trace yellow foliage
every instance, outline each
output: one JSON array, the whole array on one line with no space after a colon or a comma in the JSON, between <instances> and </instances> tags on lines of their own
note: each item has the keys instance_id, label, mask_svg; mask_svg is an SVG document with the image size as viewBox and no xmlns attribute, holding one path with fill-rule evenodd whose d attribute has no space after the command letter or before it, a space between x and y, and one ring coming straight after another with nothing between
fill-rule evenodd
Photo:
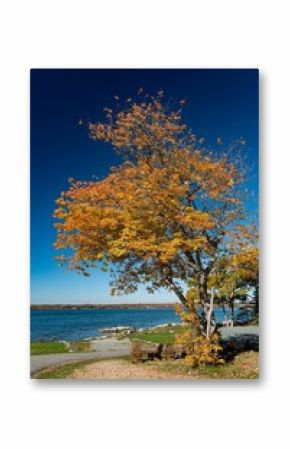
<instances>
[{"instance_id":1,"label":"yellow foliage","mask_svg":"<svg viewBox=\"0 0 290 449\"><path fill-rule=\"evenodd\" d=\"M211 335L209 339L205 336L201 334L197 336L191 329L186 329L182 334L177 334L176 339L176 344L182 345L186 347L187 355L185 359L185 363L193 367L204 364L217 364L224 363L220 355L222 348L219 343L219 336L216 334Z\"/></svg>"},{"instance_id":2,"label":"yellow foliage","mask_svg":"<svg viewBox=\"0 0 290 449\"><path fill-rule=\"evenodd\" d=\"M115 112L110 108L104 108L106 121L88 124L92 140L109 142L126 161L120 166L112 169L104 180L88 182L71 181L71 186L56 202L55 212L57 235L55 247L62 250L69 266L83 272L101 261L107 266L112 263L118 267L126 261L129 267L121 282L131 290L137 282L153 281L153 288L162 287L171 288L175 278L194 285L187 299L190 305L190 315L183 318L187 322L197 322L199 317L193 312L197 295L192 273L203 269L201 258L210 263L217 258L220 244L227 251L235 254L240 253L232 262L248 272L253 268L253 255L249 252L242 252L242 245L237 249L237 236L241 236L239 241L249 239L249 229L235 225L241 217L241 205L232 186L236 186L239 178L237 168L223 156L217 157L197 147L201 140L187 129L181 118L181 109L171 112L162 104L163 92L159 91L156 97L148 97L138 100L128 99L123 109Z\"/></svg>"},{"instance_id":3,"label":"yellow foliage","mask_svg":"<svg viewBox=\"0 0 290 449\"><path fill-rule=\"evenodd\" d=\"M176 334L175 339L176 344L181 345L186 348L187 355L185 359L185 363L193 367L203 364L218 364L223 362L220 353L222 349L219 343L219 336L215 333L208 338L201 332L200 319L192 303L189 303L190 311L186 310L179 304L175 306L175 310L179 315L182 321L188 325L183 332Z\"/></svg>"}]
</instances>

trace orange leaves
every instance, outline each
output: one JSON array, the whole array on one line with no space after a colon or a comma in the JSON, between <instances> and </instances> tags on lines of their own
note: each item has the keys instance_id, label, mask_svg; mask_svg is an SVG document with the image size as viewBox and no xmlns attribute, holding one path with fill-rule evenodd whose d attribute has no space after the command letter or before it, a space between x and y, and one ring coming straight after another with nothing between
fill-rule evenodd
<instances>
[{"instance_id":1,"label":"orange leaves","mask_svg":"<svg viewBox=\"0 0 290 449\"><path fill-rule=\"evenodd\" d=\"M159 91L157 97L151 97L150 100L142 100L138 103L129 98L126 101L124 110L114 115L113 110L109 108L103 109L107 114L108 122L91 124L90 123L89 128L92 139L109 142L123 154L133 155L137 152L139 157L148 153L152 153L152 149L158 147L160 151L164 151L167 145L178 145L178 135L182 134L186 127L185 125L180 123L180 114L177 112L166 113L165 109L162 103L163 91ZM116 95L114 99L120 99Z\"/></svg>"},{"instance_id":2,"label":"orange leaves","mask_svg":"<svg viewBox=\"0 0 290 449\"><path fill-rule=\"evenodd\" d=\"M79 183L73 181L70 189L57 200L57 206L54 217L61 221L56 224L58 235L56 247L73 249L76 260L99 260L106 256L107 260L116 261L134 255L140 259L146 260L153 258L163 265L170 263L185 252L203 251L211 256L213 249L204 233L216 228L216 219L210 210L204 211L194 208L190 198L195 198L196 194L190 194L191 184L199 185L197 192L200 188L204 192L208 183L215 179L213 173L221 177L220 163L203 157L199 152L193 153L186 150L182 152L173 150L164 162L163 166L157 167L142 158L135 164L127 160L121 167L112 170L108 177L101 181ZM104 132L104 127L100 125L100 132Z\"/></svg>"},{"instance_id":3,"label":"orange leaves","mask_svg":"<svg viewBox=\"0 0 290 449\"><path fill-rule=\"evenodd\" d=\"M195 146L205 142L190 132L182 121L182 107L171 112L163 101L163 91L159 91L155 97L143 96L140 89L136 100L130 98L124 101L124 108L120 110L119 96L115 95L118 109L104 108L106 119L102 122L89 124L91 139L109 142L126 160L120 167L112 168L107 177L101 181L85 182L71 181L71 185L67 192L62 193L57 202L55 213L57 234L55 248L63 250L70 267L82 271L95 266L98 261L102 261L104 269L112 263L117 265L118 269L128 267L117 281L117 291L134 291L138 282L151 282L152 291L160 286L169 288L173 281L171 277L184 281L193 286L187 299L193 305L199 296L198 283L203 271L204 278L214 271L216 262L224 255L240 254L230 262L244 273L254 269L253 256L249 253L242 253L243 241L248 240L251 233L245 226L239 227L238 222L244 219L241 202L236 191L240 179L237 168L222 155L214 156L212 152Z\"/></svg>"},{"instance_id":4,"label":"orange leaves","mask_svg":"<svg viewBox=\"0 0 290 449\"><path fill-rule=\"evenodd\" d=\"M245 279L258 279L259 267L259 253L258 248L252 247L248 247L250 248L245 248L240 252L236 254L232 257L232 264L235 270L238 271L241 276Z\"/></svg>"},{"instance_id":5,"label":"orange leaves","mask_svg":"<svg viewBox=\"0 0 290 449\"><path fill-rule=\"evenodd\" d=\"M209 364L217 364L224 363L220 356L222 349L219 343L219 337L215 332L208 338L201 333L201 321L194 307L192 308L188 307L189 311L184 309L185 308L178 304L174 307L176 311L185 325L183 331L176 334L175 339L176 344L181 345L186 348L186 354L185 361L187 365L194 367L198 365Z\"/></svg>"},{"instance_id":6,"label":"orange leaves","mask_svg":"<svg viewBox=\"0 0 290 449\"><path fill-rule=\"evenodd\" d=\"M100 123L94 124L90 123L89 125L89 129L91 137L94 140L100 140L105 141L107 142L111 140L112 130L112 129L111 125L107 125Z\"/></svg>"},{"instance_id":7,"label":"orange leaves","mask_svg":"<svg viewBox=\"0 0 290 449\"><path fill-rule=\"evenodd\" d=\"M172 240L166 241L165 241L159 245L158 249L160 262L165 264L175 257L181 249L182 242L182 238L173 238Z\"/></svg>"},{"instance_id":8,"label":"orange leaves","mask_svg":"<svg viewBox=\"0 0 290 449\"><path fill-rule=\"evenodd\" d=\"M200 323L200 319L197 312L196 312L195 308L189 306L187 311L181 304L175 304L174 308L176 312L184 323L190 324L194 323L198 326ZM187 338L192 336L191 331L192 333L191 329L186 329L184 333L180 334L177 335L178 340L177 341L178 344L186 344L187 340Z\"/></svg>"},{"instance_id":9,"label":"orange leaves","mask_svg":"<svg viewBox=\"0 0 290 449\"><path fill-rule=\"evenodd\" d=\"M246 295L250 285L257 285L259 277L259 265L258 248L249 245L249 242L243 240L239 246L241 248L235 248L236 253L219 258L214 269L210 275L208 281L208 285L213 287L218 290L219 297L232 298L236 295Z\"/></svg>"},{"instance_id":10,"label":"orange leaves","mask_svg":"<svg viewBox=\"0 0 290 449\"><path fill-rule=\"evenodd\" d=\"M214 227L214 220L209 213L207 213L195 210L191 208L187 207L182 213L180 216L180 223L194 230L201 230L210 229Z\"/></svg>"},{"instance_id":11,"label":"orange leaves","mask_svg":"<svg viewBox=\"0 0 290 449\"><path fill-rule=\"evenodd\" d=\"M109 229L113 230L117 228L119 224L117 220L113 218L104 218L99 221L99 223L100 227L105 229Z\"/></svg>"},{"instance_id":12,"label":"orange leaves","mask_svg":"<svg viewBox=\"0 0 290 449\"><path fill-rule=\"evenodd\" d=\"M219 193L219 189L216 187L210 190L210 197L214 199L216 199L218 197Z\"/></svg>"}]
</instances>

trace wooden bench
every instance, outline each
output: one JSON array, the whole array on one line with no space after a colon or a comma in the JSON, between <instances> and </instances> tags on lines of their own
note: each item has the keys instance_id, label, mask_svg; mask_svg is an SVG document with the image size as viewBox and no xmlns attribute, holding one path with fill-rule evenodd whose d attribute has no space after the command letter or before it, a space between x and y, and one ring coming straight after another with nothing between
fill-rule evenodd
<instances>
[{"instance_id":1,"label":"wooden bench","mask_svg":"<svg viewBox=\"0 0 290 449\"><path fill-rule=\"evenodd\" d=\"M186 348L184 346L180 345L172 344L174 345L166 345L163 352L165 358L170 359L184 358L187 354Z\"/></svg>"},{"instance_id":2,"label":"wooden bench","mask_svg":"<svg viewBox=\"0 0 290 449\"><path fill-rule=\"evenodd\" d=\"M163 344L156 345L147 343L137 342L133 342L132 347L132 362L135 363L141 361L143 362L156 359L160 360L164 358L165 359L177 359L184 358L187 354L186 348L184 346L175 344L169 345L161 345Z\"/></svg>"},{"instance_id":3,"label":"wooden bench","mask_svg":"<svg viewBox=\"0 0 290 449\"><path fill-rule=\"evenodd\" d=\"M132 349L132 361L135 362L141 361L144 362L150 360L158 359L161 360L162 356L163 344L155 345L144 344L137 342L133 342Z\"/></svg>"}]
</instances>

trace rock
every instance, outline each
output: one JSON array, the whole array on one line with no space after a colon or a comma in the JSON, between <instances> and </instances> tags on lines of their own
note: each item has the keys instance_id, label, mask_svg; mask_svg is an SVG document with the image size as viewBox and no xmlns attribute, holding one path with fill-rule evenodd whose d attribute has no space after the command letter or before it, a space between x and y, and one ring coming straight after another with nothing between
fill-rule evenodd
<instances>
[{"instance_id":1,"label":"rock","mask_svg":"<svg viewBox=\"0 0 290 449\"><path fill-rule=\"evenodd\" d=\"M125 333L129 334L129 333L137 331L135 327L127 326L116 326L118 327L105 328L101 329L101 332L104 333L110 334L121 333Z\"/></svg>"},{"instance_id":2,"label":"rock","mask_svg":"<svg viewBox=\"0 0 290 449\"><path fill-rule=\"evenodd\" d=\"M167 323L160 324L156 326L151 327L144 329L141 330L153 331L164 328L169 327L178 326L181 324L179 323L169 323L171 322ZM139 331L142 329L138 329Z\"/></svg>"}]
</instances>

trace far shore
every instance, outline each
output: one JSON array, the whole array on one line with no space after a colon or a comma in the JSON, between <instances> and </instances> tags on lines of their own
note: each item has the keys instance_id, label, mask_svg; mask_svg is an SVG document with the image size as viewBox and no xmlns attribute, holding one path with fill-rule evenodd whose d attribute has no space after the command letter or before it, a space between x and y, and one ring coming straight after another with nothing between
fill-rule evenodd
<instances>
[{"instance_id":1,"label":"far shore","mask_svg":"<svg viewBox=\"0 0 290 449\"><path fill-rule=\"evenodd\" d=\"M116 304L31 304L30 306L31 310L74 310L85 309L83 310L92 309L98 309L102 310L107 309L143 309L173 309L179 303L148 303ZM250 303L247 304L239 305L240 308L254 308L254 305ZM214 308L219 308L221 305L215 305Z\"/></svg>"},{"instance_id":2,"label":"far shore","mask_svg":"<svg viewBox=\"0 0 290 449\"><path fill-rule=\"evenodd\" d=\"M177 303L135 303L131 304L31 304L31 310L68 310L73 309L71 310L88 309L169 309L167 308L173 309Z\"/></svg>"}]
</instances>

